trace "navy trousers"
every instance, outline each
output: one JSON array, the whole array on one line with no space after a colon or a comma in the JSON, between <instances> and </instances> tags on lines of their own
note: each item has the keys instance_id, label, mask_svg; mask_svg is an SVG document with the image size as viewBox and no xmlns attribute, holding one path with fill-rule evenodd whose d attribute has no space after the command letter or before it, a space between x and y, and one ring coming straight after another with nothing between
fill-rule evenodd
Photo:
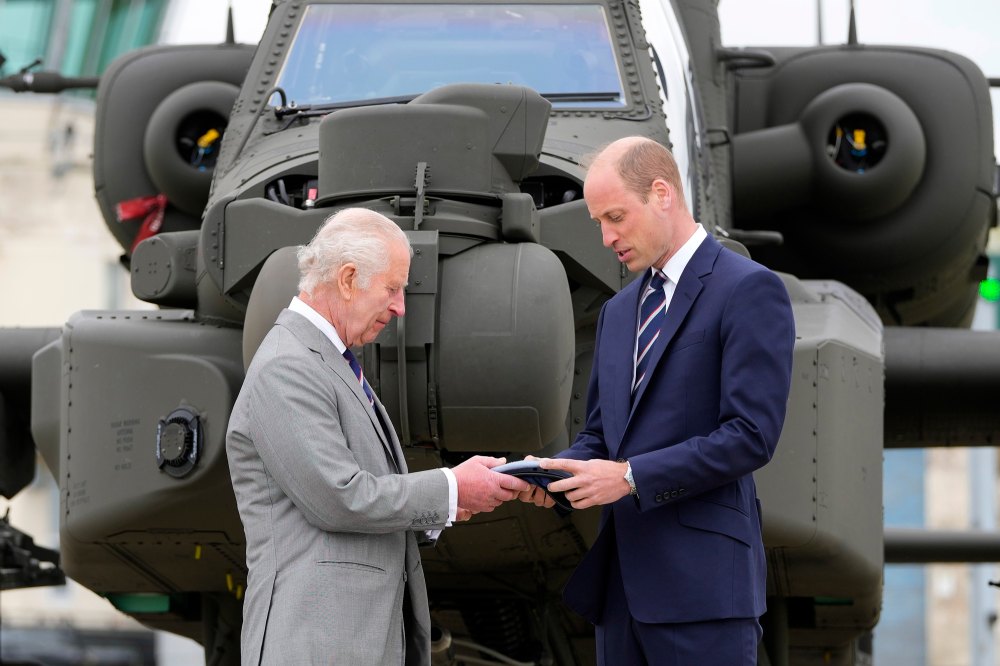
<instances>
[{"instance_id":1,"label":"navy trousers","mask_svg":"<svg viewBox=\"0 0 1000 666\"><path fill-rule=\"evenodd\" d=\"M757 645L763 632L757 618L742 618L686 623L650 624L637 621L629 614L617 554L613 554L608 578L604 610L601 622L596 628L598 666L755 666L757 662Z\"/></svg>"}]
</instances>

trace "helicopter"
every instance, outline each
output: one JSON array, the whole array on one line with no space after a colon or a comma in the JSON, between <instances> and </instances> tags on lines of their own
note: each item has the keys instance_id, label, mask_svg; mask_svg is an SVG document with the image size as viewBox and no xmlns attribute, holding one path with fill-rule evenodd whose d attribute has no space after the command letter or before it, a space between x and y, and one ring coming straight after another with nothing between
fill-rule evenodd
<instances>
[{"instance_id":1,"label":"helicopter","mask_svg":"<svg viewBox=\"0 0 1000 666\"><path fill-rule=\"evenodd\" d=\"M988 78L964 56L935 49L862 45L736 49L723 46L713 0L581 0L574 2L371 2L275 0L261 43L148 47L122 55L103 73L97 86L94 191L108 229L121 246L134 294L159 310L79 311L59 330L3 330L1 391L6 416L0 450L13 463L0 473L2 495L11 497L31 480L37 448L61 487L59 569L147 626L188 636L204 645L208 664L236 663L246 573L243 532L231 487L224 444L228 416L256 346L296 291L295 252L333 212L349 207L370 207L400 224L414 248L404 318L395 320L360 356L365 375L389 412L412 471L456 464L472 454L547 456L566 448L582 426L596 321L603 303L634 279L601 244L581 194L588 156L619 137L643 134L670 147L681 170L688 205L697 220L732 250L747 254L780 274L792 300L797 332L788 416L774 459L755 475L763 512L768 565L768 606L759 658L762 664L867 664L871 629L878 623L886 553L905 560L948 545L932 535L891 534L882 521L882 448L996 442L1000 423L983 386L995 388L997 374L982 371L997 336L968 330L979 281L986 277L985 238L996 222L997 189ZM561 606L560 589L597 533L598 513L589 509L564 516L514 502L450 529L422 555L435 627L434 663L459 664L470 657L567 666L593 662L593 627ZM57 558L20 537L21 585L58 582L58 573L32 564ZM40 73L0 80L14 90L54 92L73 82ZM994 557L995 547L972 538L950 550L953 557Z\"/></svg>"}]
</instances>

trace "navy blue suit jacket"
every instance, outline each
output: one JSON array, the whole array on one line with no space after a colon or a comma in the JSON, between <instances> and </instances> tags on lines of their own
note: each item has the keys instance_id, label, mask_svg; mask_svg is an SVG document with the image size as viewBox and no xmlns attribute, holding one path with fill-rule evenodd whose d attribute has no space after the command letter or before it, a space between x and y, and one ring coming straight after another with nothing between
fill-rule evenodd
<instances>
[{"instance_id":1,"label":"navy blue suit jacket","mask_svg":"<svg viewBox=\"0 0 1000 666\"><path fill-rule=\"evenodd\" d=\"M631 616L647 624L758 617L765 611L766 566L761 534L760 509L751 473L771 459L782 428L789 389L795 326L787 292L779 278L766 268L725 248L710 236L703 241L684 270L671 301L643 383L634 400L630 399L638 302L645 280L635 280L605 304L599 317L585 427L560 458L630 460L639 495L625 497L603 509L599 536L565 587L565 603L595 624L600 622L611 547L616 548Z\"/></svg>"}]
</instances>

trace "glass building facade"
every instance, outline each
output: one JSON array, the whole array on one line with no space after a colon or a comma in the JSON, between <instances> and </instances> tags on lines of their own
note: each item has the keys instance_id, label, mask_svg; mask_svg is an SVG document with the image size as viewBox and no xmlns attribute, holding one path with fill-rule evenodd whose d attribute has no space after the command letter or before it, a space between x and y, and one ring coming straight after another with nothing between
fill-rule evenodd
<instances>
[{"instance_id":1,"label":"glass building facade","mask_svg":"<svg viewBox=\"0 0 1000 666\"><path fill-rule=\"evenodd\" d=\"M58 72L65 76L99 76L114 58L127 51L156 41L169 0L0 0L0 51L6 59L0 74L11 75L39 60L41 69Z\"/></svg>"}]
</instances>

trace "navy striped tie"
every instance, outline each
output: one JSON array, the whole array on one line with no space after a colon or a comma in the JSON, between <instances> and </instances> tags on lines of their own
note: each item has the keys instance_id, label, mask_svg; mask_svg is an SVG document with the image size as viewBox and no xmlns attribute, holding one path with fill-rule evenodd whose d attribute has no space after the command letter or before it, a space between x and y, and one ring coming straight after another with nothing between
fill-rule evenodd
<instances>
[{"instance_id":1,"label":"navy striped tie","mask_svg":"<svg viewBox=\"0 0 1000 666\"><path fill-rule=\"evenodd\" d=\"M370 386L364 378L363 371L356 358L349 348L343 352L344 359L345 357L358 380L361 384L364 392L367 397L370 404L374 407L374 397Z\"/></svg>"},{"instance_id":2,"label":"navy striped tie","mask_svg":"<svg viewBox=\"0 0 1000 666\"><path fill-rule=\"evenodd\" d=\"M665 293L663 288L666 278L658 271L654 271L653 276L646 288L640 307L639 327L637 337L635 379L632 390L633 397L645 377L646 371L653 347L659 335L665 313Z\"/></svg>"}]
</instances>

